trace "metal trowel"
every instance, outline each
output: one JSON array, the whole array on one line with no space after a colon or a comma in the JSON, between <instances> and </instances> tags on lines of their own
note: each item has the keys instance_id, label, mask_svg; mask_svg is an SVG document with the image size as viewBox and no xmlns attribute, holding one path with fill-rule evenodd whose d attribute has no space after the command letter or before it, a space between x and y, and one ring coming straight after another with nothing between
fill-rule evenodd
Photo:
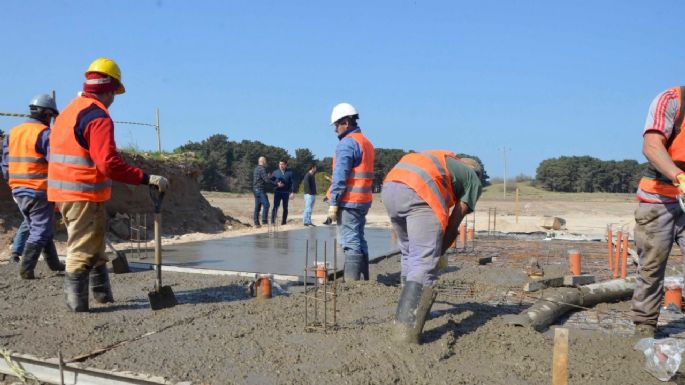
<instances>
[{"instance_id":1,"label":"metal trowel","mask_svg":"<svg viewBox=\"0 0 685 385\"><path fill-rule=\"evenodd\" d=\"M177 304L177 300L170 286L163 286L161 275L161 226L161 205L164 197L164 193L159 191L156 187L150 185L150 195L154 205L154 228L155 250L155 259L157 278L156 276L155 290L148 293L150 305L152 310L158 310L173 307Z\"/></svg>"}]
</instances>

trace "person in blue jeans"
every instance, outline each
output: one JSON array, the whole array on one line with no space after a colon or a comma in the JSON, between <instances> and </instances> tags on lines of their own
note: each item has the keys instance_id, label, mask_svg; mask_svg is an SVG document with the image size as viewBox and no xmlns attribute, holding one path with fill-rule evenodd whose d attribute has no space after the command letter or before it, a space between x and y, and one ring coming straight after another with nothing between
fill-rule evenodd
<instances>
[{"instance_id":1,"label":"person in blue jeans","mask_svg":"<svg viewBox=\"0 0 685 385\"><path fill-rule=\"evenodd\" d=\"M29 226L25 218L17 230L11 246L11 257L10 261L14 263L20 262L21 255L23 254L25 244L29 236Z\"/></svg>"},{"instance_id":2,"label":"person in blue jeans","mask_svg":"<svg viewBox=\"0 0 685 385\"><path fill-rule=\"evenodd\" d=\"M304 203L303 222L304 226L315 226L311 220L311 215L315 201L316 195L316 182L314 176L317 170L317 167L315 163L310 165L308 170L303 179L304 195Z\"/></svg>"},{"instance_id":3,"label":"person in blue jeans","mask_svg":"<svg viewBox=\"0 0 685 385\"><path fill-rule=\"evenodd\" d=\"M258 164L255 168L253 174L253 192L255 199L255 206L253 216L255 227L260 228L261 226L259 219L260 210L264 209L261 216L261 223L266 224L268 220L269 202L265 190L265 186L268 184L273 184L280 187L281 182L274 182L274 178L267 174L266 170L267 160L264 156L258 158Z\"/></svg>"},{"instance_id":4,"label":"person in blue jeans","mask_svg":"<svg viewBox=\"0 0 685 385\"><path fill-rule=\"evenodd\" d=\"M287 160L283 159L279 161L279 168L272 173L272 180L277 181L277 186L274 191L274 204L271 215L271 224L275 224L276 217L281 201L283 205L283 213L281 222L282 226L286 224L288 213L288 208L289 200L293 198L294 194L293 189L293 179L292 172L287 169Z\"/></svg>"}]
</instances>

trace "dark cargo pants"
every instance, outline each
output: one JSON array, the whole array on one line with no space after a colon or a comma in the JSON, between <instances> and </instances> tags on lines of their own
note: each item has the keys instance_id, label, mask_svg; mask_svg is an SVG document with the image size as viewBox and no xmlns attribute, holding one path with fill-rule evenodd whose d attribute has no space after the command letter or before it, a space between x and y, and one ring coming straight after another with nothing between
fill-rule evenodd
<instances>
[{"instance_id":1,"label":"dark cargo pants","mask_svg":"<svg viewBox=\"0 0 685 385\"><path fill-rule=\"evenodd\" d=\"M685 215L677 203L669 204L654 204L641 202L635 212L636 227L634 236L639 256L638 276L632 302L633 321L637 324L656 325L663 296L663 284L668 259L673 243L676 242L685 256ZM671 271L670 275L675 275Z\"/></svg>"}]
</instances>

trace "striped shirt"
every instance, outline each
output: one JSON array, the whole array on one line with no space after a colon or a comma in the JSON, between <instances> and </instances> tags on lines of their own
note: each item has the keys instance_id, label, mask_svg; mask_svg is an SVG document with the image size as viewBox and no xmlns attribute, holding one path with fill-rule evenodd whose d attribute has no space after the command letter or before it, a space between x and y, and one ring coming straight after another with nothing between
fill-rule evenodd
<instances>
[{"instance_id":1,"label":"striped shirt","mask_svg":"<svg viewBox=\"0 0 685 385\"><path fill-rule=\"evenodd\" d=\"M666 139L670 138L674 131L674 123L680 109L680 102L678 94L675 87L662 92L654 98L649 108L643 132L643 136L647 133L654 132L661 133ZM637 199L642 202L653 203L672 203L676 202L673 198L646 192L638 188L637 195Z\"/></svg>"}]
</instances>

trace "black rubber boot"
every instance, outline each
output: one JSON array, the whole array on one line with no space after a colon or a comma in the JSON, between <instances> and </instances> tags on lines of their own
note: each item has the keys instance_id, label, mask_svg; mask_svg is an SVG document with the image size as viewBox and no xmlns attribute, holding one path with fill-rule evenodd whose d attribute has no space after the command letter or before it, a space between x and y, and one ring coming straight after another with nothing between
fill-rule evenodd
<instances>
[{"instance_id":1,"label":"black rubber boot","mask_svg":"<svg viewBox=\"0 0 685 385\"><path fill-rule=\"evenodd\" d=\"M360 280L360 276L362 271L364 257L363 254L345 254L344 271L344 278L345 282L357 281Z\"/></svg>"},{"instance_id":2,"label":"black rubber boot","mask_svg":"<svg viewBox=\"0 0 685 385\"><path fill-rule=\"evenodd\" d=\"M89 312L89 307L88 298L89 274L88 270L75 273L65 273L64 289L66 306L72 311L77 312Z\"/></svg>"},{"instance_id":3,"label":"black rubber boot","mask_svg":"<svg viewBox=\"0 0 685 385\"><path fill-rule=\"evenodd\" d=\"M369 274L369 258L368 253L364 253L363 256L362 263L360 271L360 273L363 277L363 280L367 281L370 279Z\"/></svg>"},{"instance_id":4,"label":"black rubber boot","mask_svg":"<svg viewBox=\"0 0 685 385\"><path fill-rule=\"evenodd\" d=\"M392 328L392 339L397 342L416 344L420 344L420 338L424 325L436 296L437 292L431 287L426 287L414 281L406 281L401 294Z\"/></svg>"},{"instance_id":5,"label":"black rubber boot","mask_svg":"<svg viewBox=\"0 0 685 385\"><path fill-rule=\"evenodd\" d=\"M34 279L35 277L34 270L39 258L43 248L39 245L34 243L30 243L26 242L20 266L20 277L23 279Z\"/></svg>"},{"instance_id":6,"label":"black rubber boot","mask_svg":"<svg viewBox=\"0 0 685 385\"><path fill-rule=\"evenodd\" d=\"M54 271L61 272L65 271L65 265L59 260L57 252L54 241L50 240L43 249L43 256L50 270Z\"/></svg>"},{"instance_id":7,"label":"black rubber boot","mask_svg":"<svg viewBox=\"0 0 685 385\"><path fill-rule=\"evenodd\" d=\"M90 285L93 295L94 300L99 303L109 303L114 301L106 264L101 265L101 266L93 268L90 273Z\"/></svg>"}]
</instances>

